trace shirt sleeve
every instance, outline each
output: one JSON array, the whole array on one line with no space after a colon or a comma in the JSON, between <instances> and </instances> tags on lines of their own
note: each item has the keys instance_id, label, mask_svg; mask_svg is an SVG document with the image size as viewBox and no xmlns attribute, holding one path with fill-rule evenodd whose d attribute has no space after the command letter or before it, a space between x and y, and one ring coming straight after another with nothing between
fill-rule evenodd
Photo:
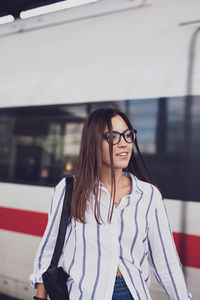
<instances>
[{"instance_id":1,"label":"shirt sleeve","mask_svg":"<svg viewBox=\"0 0 200 300\"><path fill-rule=\"evenodd\" d=\"M164 202L159 192L157 194L157 204L154 209L152 225L150 227L148 233L148 241L149 245L150 261L153 267L154 273L157 279L162 286L165 290L170 300L185 300L192 299L192 295L188 292L185 281L181 263L178 256L173 238L168 219L167 213Z\"/></svg>"},{"instance_id":2,"label":"shirt sleeve","mask_svg":"<svg viewBox=\"0 0 200 300\"><path fill-rule=\"evenodd\" d=\"M37 251L35 256L33 273L29 277L32 287L35 288L37 287L37 283L41 283L43 282L42 278L42 274L46 271L50 264L52 257L57 237L60 221L65 193L65 179L62 179L55 188L52 200L50 206L48 216L48 222L44 234Z\"/></svg>"}]
</instances>

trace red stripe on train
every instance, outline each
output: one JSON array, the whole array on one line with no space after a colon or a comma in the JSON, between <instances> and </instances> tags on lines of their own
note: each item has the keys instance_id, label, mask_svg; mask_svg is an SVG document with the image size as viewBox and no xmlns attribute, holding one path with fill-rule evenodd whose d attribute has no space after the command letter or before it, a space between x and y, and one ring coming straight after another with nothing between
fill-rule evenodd
<instances>
[{"instance_id":1,"label":"red stripe on train","mask_svg":"<svg viewBox=\"0 0 200 300\"><path fill-rule=\"evenodd\" d=\"M196 268L200 268L200 254L199 256L200 250L200 236L182 233L173 232L173 235L177 250L181 261L184 266L192 267Z\"/></svg>"},{"instance_id":2,"label":"red stripe on train","mask_svg":"<svg viewBox=\"0 0 200 300\"><path fill-rule=\"evenodd\" d=\"M0 229L8 230L41 237L43 235L47 222L48 217L46 213L36 212L18 209L8 208L4 207L0 207ZM173 234L176 245L182 264L189 267L200 268L200 255L199 257L200 249L200 236L181 233L174 232Z\"/></svg>"},{"instance_id":3,"label":"red stripe on train","mask_svg":"<svg viewBox=\"0 0 200 300\"><path fill-rule=\"evenodd\" d=\"M18 209L8 208L4 207L0 207L0 229L8 230L36 236L42 236L44 232L47 223L48 217L47 213L36 212Z\"/></svg>"}]
</instances>

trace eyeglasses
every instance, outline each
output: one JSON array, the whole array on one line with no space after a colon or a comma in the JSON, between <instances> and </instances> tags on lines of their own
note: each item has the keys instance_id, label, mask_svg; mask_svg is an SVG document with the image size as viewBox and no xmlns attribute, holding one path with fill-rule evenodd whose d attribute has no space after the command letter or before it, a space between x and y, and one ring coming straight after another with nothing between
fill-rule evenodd
<instances>
[{"instance_id":1,"label":"eyeglasses","mask_svg":"<svg viewBox=\"0 0 200 300\"><path fill-rule=\"evenodd\" d=\"M113 131L110 133L109 131L104 133L103 132L103 137L106 139L109 144L114 145L118 144L121 140L122 135L124 139L127 143L133 143L135 141L136 137L137 130L132 129L128 129L121 133L117 131Z\"/></svg>"}]
</instances>

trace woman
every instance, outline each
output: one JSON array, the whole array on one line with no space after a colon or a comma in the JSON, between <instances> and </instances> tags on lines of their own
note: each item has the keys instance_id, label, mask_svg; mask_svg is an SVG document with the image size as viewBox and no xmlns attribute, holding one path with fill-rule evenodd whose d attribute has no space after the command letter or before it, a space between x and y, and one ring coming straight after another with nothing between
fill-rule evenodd
<instances>
[{"instance_id":1,"label":"woman","mask_svg":"<svg viewBox=\"0 0 200 300\"><path fill-rule=\"evenodd\" d=\"M180 262L176 252L174 243L170 229L164 204L159 190L142 173L133 151L135 147L141 159L143 169L147 170L139 150L136 137L136 132L125 114L115 109L108 108L97 110L90 114L84 125L82 136L81 147L76 172L71 211L72 219L67 229L65 242L63 250L63 269L71 276L67 283L71 300L87 300L91 299L98 300L139 300L151 299L149 288L150 281L149 274L149 259L154 270L155 275L171 300L179 299L184 300L192 298L187 290ZM30 278L33 287L37 287L37 293L35 299L46 299L46 293L41 277L48 267L50 263L56 240L65 190L65 181L64 179L56 186L50 209L48 224L35 259L34 272Z\"/></svg>"}]
</instances>

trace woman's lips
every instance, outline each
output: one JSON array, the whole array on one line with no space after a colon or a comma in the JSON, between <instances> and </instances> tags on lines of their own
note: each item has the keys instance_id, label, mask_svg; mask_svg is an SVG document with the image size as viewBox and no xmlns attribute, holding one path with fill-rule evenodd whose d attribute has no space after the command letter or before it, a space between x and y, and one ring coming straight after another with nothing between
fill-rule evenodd
<instances>
[{"instance_id":1,"label":"woman's lips","mask_svg":"<svg viewBox=\"0 0 200 300\"><path fill-rule=\"evenodd\" d=\"M124 157L128 156L128 152L124 151L125 152L121 152L117 154L115 155L117 156Z\"/></svg>"}]
</instances>

